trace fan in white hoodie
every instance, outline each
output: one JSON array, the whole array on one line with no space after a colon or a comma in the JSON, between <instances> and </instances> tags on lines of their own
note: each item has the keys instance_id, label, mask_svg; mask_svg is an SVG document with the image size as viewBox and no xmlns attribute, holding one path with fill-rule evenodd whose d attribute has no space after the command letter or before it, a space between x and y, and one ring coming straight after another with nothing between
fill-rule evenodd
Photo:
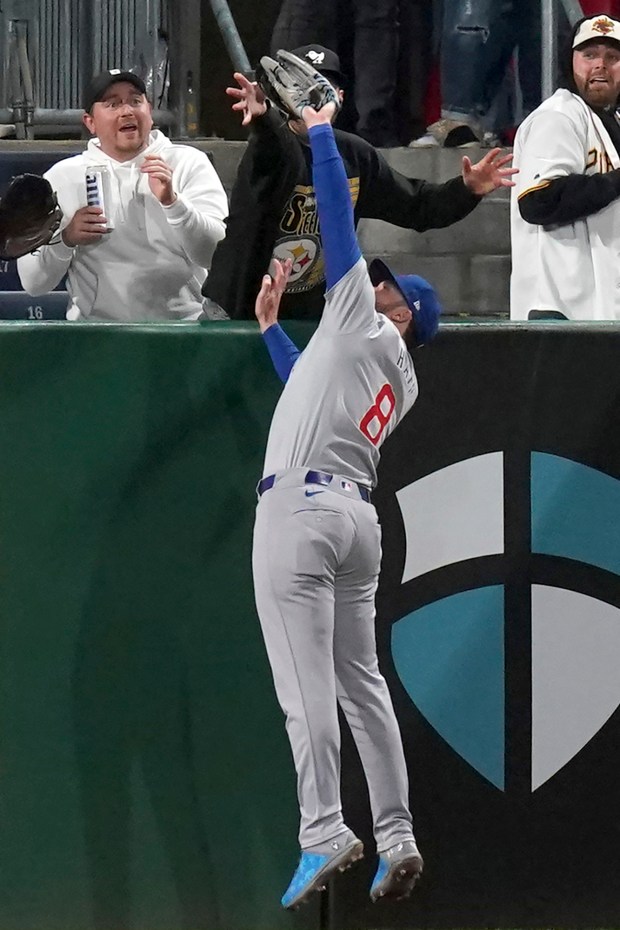
<instances>
[{"instance_id":1,"label":"fan in white hoodie","mask_svg":"<svg viewBox=\"0 0 620 930\"><path fill-rule=\"evenodd\" d=\"M195 320L201 314L203 303L201 290L217 242L224 237L228 203L221 181L206 154L193 147L171 143L160 131L152 131L152 116L143 81L131 72L112 71L97 76L86 91L84 123L94 136L84 153L57 162L45 175L57 195L64 217L60 241L18 259L18 270L24 289L33 296L52 291L68 273L68 319L119 322ZM105 218L100 208L86 206L85 174L93 165L106 165L111 181Z\"/></svg>"}]
</instances>

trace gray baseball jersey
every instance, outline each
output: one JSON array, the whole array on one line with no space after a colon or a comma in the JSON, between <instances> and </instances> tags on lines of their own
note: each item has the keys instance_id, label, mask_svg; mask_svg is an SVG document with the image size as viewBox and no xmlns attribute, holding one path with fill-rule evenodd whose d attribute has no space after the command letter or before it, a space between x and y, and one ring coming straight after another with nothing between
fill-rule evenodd
<instances>
[{"instance_id":1,"label":"gray baseball jersey","mask_svg":"<svg viewBox=\"0 0 620 930\"><path fill-rule=\"evenodd\" d=\"M418 396L418 384L411 357L395 325L375 310L375 296L364 259L360 259L328 293L323 317L312 339L298 360L286 384L273 417L265 458L264 475L298 467L320 469L369 486L375 486L380 446L412 406Z\"/></svg>"},{"instance_id":2,"label":"gray baseball jersey","mask_svg":"<svg viewBox=\"0 0 620 930\"><path fill-rule=\"evenodd\" d=\"M380 528L374 506L361 494L356 484L374 486L380 446L415 402L418 386L412 360L394 323L375 311L375 296L365 262L361 257L328 293L321 323L291 372L271 423L263 476L278 475L258 503L254 534L253 563L256 603L278 697L287 718L287 730L297 770L300 813L299 842L303 849L317 849L345 832L340 795L340 738L337 704L342 708L357 744L368 783L377 848L381 851L413 838L406 767L399 731L387 685L379 670L376 651L374 601L381 559ZM334 476L329 485L308 485L308 471L325 471Z\"/></svg>"}]
</instances>

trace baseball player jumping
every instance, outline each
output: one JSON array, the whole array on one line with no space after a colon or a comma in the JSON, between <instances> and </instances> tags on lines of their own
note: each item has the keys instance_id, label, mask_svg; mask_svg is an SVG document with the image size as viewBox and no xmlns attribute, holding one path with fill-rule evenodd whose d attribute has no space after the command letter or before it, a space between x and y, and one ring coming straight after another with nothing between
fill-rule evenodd
<instances>
[{"instance_id":1,"label":"baseball player jumping","mask_svg":"<svg viewBox=\"0 0 620 930\"><path fill-rule=\"evenodd\" d=\"M414 838L408 800L408 780L400 733L385 680L379 671L375 640L375 598L381 558L380 529L371 497L381 445L415 402L419 388L409 349L430 341L436 334L440 308L431 286L417 275L395 276L378 260L368 269L356 240L351 197L331 126L336 101L316 109L302 104L299 109L309 133L319 217L325 252L328 291L322 319L307 348L300 355L277 324L279 301L290 267L280 265L273 279L265 275L255 310L278 372L286 383L271 423L255 523L253 561L256 603L279 702L283 708L298 778L301 859L281 904L293 909L363 855L363 845L343 820L340 793L340 738L337 705L341 706L356 742L368 785L379 864L370 892L372 900L408 897L424 866ZM286 53L278 54L279 64L287 67Z\"/></svg>"}]
</instances>

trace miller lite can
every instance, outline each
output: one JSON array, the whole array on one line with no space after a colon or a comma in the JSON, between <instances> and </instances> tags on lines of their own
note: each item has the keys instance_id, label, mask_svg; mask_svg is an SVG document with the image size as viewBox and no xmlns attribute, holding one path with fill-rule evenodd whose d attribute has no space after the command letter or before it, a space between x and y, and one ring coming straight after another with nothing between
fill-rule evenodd
<instances>
[{"instance_id":1,"label":"miller lite can","mask_svg":"<svg viewBox=\"0 0 620 930\"><path fill-rule=\"evenodd\" d=\"M100 207L102 210L107 222L107 230L113 230L113 223L110 216L111 212L110 173L106 165L95 165L87 167L85 176L87 205Z\"/></svg>"}]
</instances>

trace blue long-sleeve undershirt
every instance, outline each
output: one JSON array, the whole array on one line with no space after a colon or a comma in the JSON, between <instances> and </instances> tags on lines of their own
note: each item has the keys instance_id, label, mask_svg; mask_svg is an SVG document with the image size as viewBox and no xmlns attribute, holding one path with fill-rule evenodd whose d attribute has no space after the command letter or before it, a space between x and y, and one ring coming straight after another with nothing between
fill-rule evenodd
<instances>
[{"instance_id":1,"label":"blue long-sleeve undershirt","mask_svg":"<svg viewBox=\"0 0 620 930\"><path fill-rule=\"evenodd\" d=\"M313 182L315 191L325 265L327 290L331 289L359 260L361 253L356 237L353 205L348 181L342 159L336 145L333 130L329 123L310 127L309 134L313 163Z\"/></svg>"},{"instance_id":2,"label":"blue long-sleeve undershirt","mask_svg":"<svg viewBox=\"0 0 620 930\"><path fill-rule=\"evenodd\" d=\"M361 256L355 230L354 214L349 185L342 159L336 145L331 124L310 127L309 136L313 161L313 178L325 265L327 290L331 289L357 262ZM276 322L262 334L276 372L282 381L286 382L300 353L300 351Z\"/></svg>"},{"instance_id":3,"label":"blue long-sleeve undershirt","mask_svg":"<svg viewBox=\"0 0 620 930\"><path fill-rule=\"evenodd\" d=\"M277 323L271 326L262 334L276 372L283 383L285 384L295 363L301 352Z\"/></svg>"}]
</instances>

